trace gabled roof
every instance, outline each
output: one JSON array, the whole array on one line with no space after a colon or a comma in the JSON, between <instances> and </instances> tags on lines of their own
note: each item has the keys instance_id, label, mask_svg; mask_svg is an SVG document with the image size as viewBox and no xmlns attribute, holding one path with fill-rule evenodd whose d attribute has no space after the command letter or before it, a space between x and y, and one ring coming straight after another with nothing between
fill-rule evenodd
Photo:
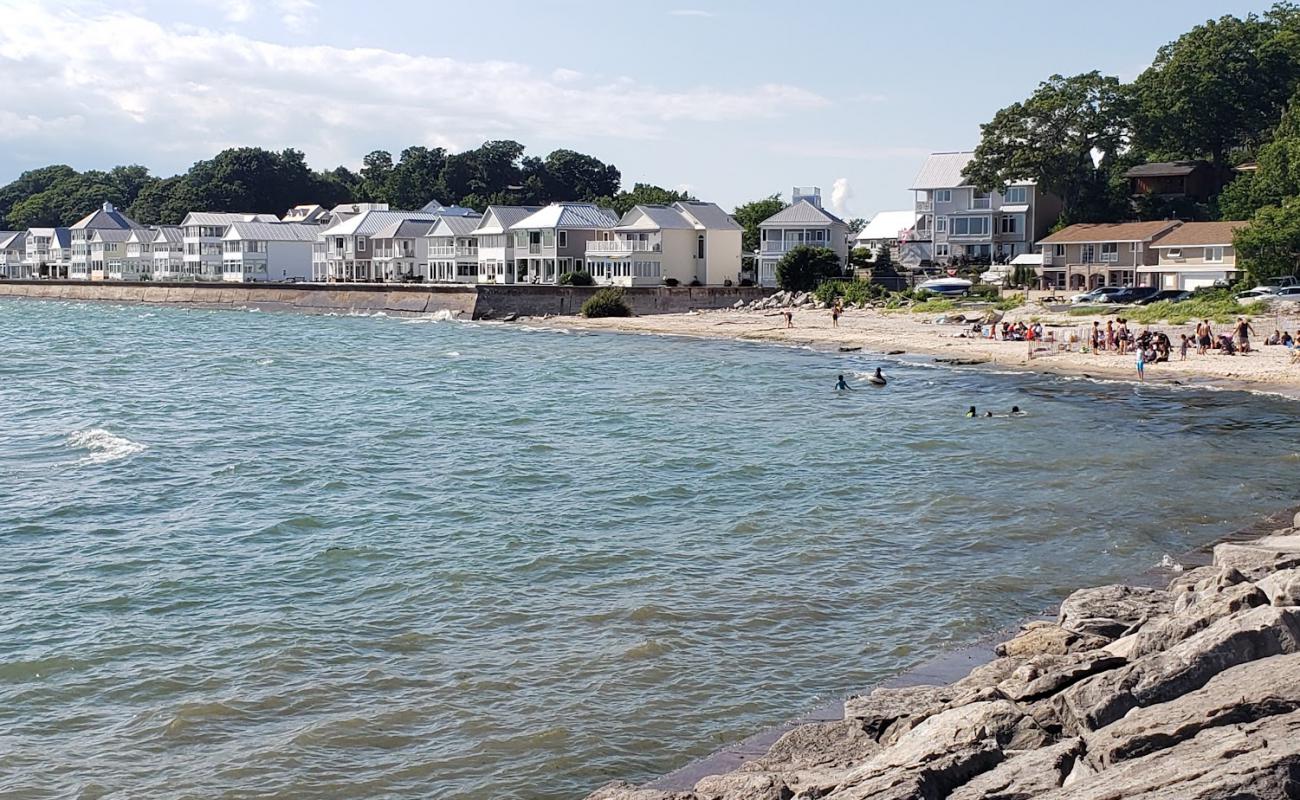
<instances>
[{"instance_id":1,"label":"gabled roof","mask_svg":"<svg viewBox=\"0 0 1300 800\"><path fill-rule=\"evenodd\" d=\"M371 236L393 223L409 220L421 221L431 227L437 220L437 216L420 212L400 210L368 210L342 220L324 229L322 233L326 235L348 235Z\"/></svg>"},{"instance_id":2,"label":"gabled roof","mask_svg":"<svg viewBox=\"0 0 1300 800\"><path fill-rule=\"evenodd\" d=\"M1168 177L1185 176L1201 168L1208 166L1207 162L1195 160L1182 160L1184 161L1161 162L1155 162L1139 165L1130 169L1123 175L1128 178L1143 177Z\"/></svg>"},{"instance_id":3,"label":"gabled roof","mask_svg":"<svg viewBox=\"0 0 1300 800\"><path fill-rule=\"evenodd\" d=\"M141 229L133 229L130 233L126 240L129 243L153 243L155 236L155 231L153 227Z\"/></svg>"},{"instance_id":4,"label":"gabled roof","mask_svg":"<svg viewBox=\"0 0 1300 800\"><path fill-rule=\"evenodd\" d=\"M694 224L675 208L663 205L654 205L646 204L635 206L624 215L615 227L615 230L659 230L682 229L694 230Z\"/></svg>"},{"instance_id":5,"label":"gabled roof","mask_svg":"<svg viewBox=\"0 0 1300 800\"><path fill-rule=\"evenodd\" d=\"M1148 221L1142 222L1108 223L1086 223L1072 225L1040 240L1039 244L1098 243L1117 242L1146 242L1181 224L1177 221Z\"/></svg>"},{"instance_id":6,"label":"gabled roof","mask_svg":"<svg viewBox=\"0 0 1300 800\"><path fill-rule=\"evenodd\" d=\"M124 242L131 236L134 229L98 228L93 230L89 237L89 241L94 242Z\"/></svg>"},{"instance_id":7,"label":"gabled roof","mask_svg":"<svg viewBox=\"0 0 1300 800\"><path fill-rule=\"evenodd\" d=\"M318 204L304 204L294 206L287 211L281 221L294 222L313 221L325 216L329 213L324 207Z\"/></svg>"},{"instance_id":8,"label":"gabled roof","mask_svg":"<svg viewBox=\"0 0 1300 800\"><path fill-rule=\"evenodd\" d=\"M156 230L152 243L166 243L179 244L183 242L183 233L179 226L159 226Z\"/></svg>"},{"instance_id":9,"label":"gabled roof","mask_svg":"<svg viewBox=\"0 0 1300 800\"><path fill-rule=\"evenodd\" d=\"M915 226L918 216L914 209L903 211L890 211L878 212L855 238L859 241L865 241L897 239L901 231L910 230Z\"/></svg>"},{"instance_id":10,"label":"gabled roof","mask_svg":"<svg viewBox=\"0 0 1300 800\"><path fill-rule=\"evenodd\" d=\"M1159 248L1189 246L1232 246L1234 232L1249 225L1248 221L1221 221L1217 222L1186 222L1160 239L1153 247Z\"/></svg>"},{"instance_id":11,"label":"gabled roof","mask_svg":"<svg viewBox=\"0 0 1300 800\"><path fill-rule=\"evenodd\" d=\"M475 233L485 235L502 234L514 224L534 213L541 210L542 206L520 206L490 205L481 219Z\"/></svg>"},{"instance_id":12,"label":"gabled roof","mask_svg":"<svg viewBox=\"0 0 1300 800\"><path fill-rule=\"evenodd\" d=\"M935 152L927 157L913 183L912 190L930 190L962 187L969 185L961 173L973 157L973 151Z\"/></svg>"},{"instance_id":13,"label":"gabled roof","mask_svg":"<svg viewBox=\"0 0 1300 800\"><path fill-rule=\"evenodd\" d=\"M430 201L420 208L420 211L426 213L430 213L437 212L445 207L440 202L435 199L431 199Z\"/></svg>"},{"instance_id":14,"label":"gabled roof","mask_svg":"<svg viewBox=\"0 0 1300 800\"><path fill-rule=\"evenodd\" d=\"M481 213L471 208L456 205L440 207L435 213L440 217L455 216L467 217L472 216L476 218L481 217Z\"/></svg>"},{"instance_id":15,"label":"gabled roof","mask_svg":"<svg viewBox=\"0 0 1300 800\"><path fill-rule=\"evenodd\" d=\"M128 229L144 227L115 209L111 203L104 203L101 209L95 211L80 220L69 228L71 230L104 229Z\"/></svg>"},{"instance_id":16,"label":"gabled roof","mask_svg":"<svg viewBox=\"0 0 1300 800\"><path fill-rule=\"evenodd\" d=\"M779 227L791 225L831 226L837 224L845 224L840 218L806 200L802 200L789 206L760 223L760 227Z\"/></svg>"},{"instance_id":17,"label":"gabled roof","mask_svg":"<svg viewBox=\"0 0 1300 800\"><path fill-rule=\"evenodd\" d=\"M512 225L510 229L545 229L549 228L598 229L610 228L618 224L618 219L612 210L604 209L590 203L555 203L545 207Z\"/></svg>"},{"instance_id":18,"label":"gabled roof","mask_svg":"<svg viewBox=\"0 0 1300 800\"><path fill-rule=\"evenodd\" d=\"M713 230L743 230L743 226L738 223L720 207L715 203L700 201L677 201L672 206L706 229Z\"/></svg>"},{"instance_id":19,"label":"gabled roof","mask_svg":"<svg viewBox=\"0 0 1300 800\"><path fill-rule=\"evenodd\" d=\"M407 220L393 222L372 234L371 238L376 239L417 238L427 236L437 222L431 223L425 220Z\"/></svg>"},{"instance_id":20,"label":"gabled roof","mask_svg":"<svg viewBox=\"0 0 1300 800\"><path fill-rule=\"evenodd\" d=\"M482 217L477 216L440 216L437 222L428 232L429 237L444 237L467 236L473 233L477 229Z\"/></svg>"},{"instance_id":21,"label":"gabled roof","mask_svg":"<svg viewBox=\"0 0 1300 800\"><path fill-rule=\"evenodd\" d=\"M225 212L189 212L181 222L182 226L194 225L205 226L220 226L242 221L249 222L279 222L278 218L271 214L260 214L248 212L229 213Z\"/></svg>"},{"instance_id":22,"label":"gabled roof","mask_svg":"<svg viewBox=\"0 0 1300 800\"><path fill-rule=\"evenodd\" d=\"M253 221L232 223L223 238L230 240L245 240L303 242L316 242L321 226L299 223Z\"/></svg>"},{"instance_id":23,"label":"gabled roof","mask_svg":"<svg viewBox=\"0 0 1300 800\"><path fill-rule=\"evenodd\" d=\"M0 249L10 249L24 246L27 235L27 231L0 231Z\"/></svg>"}]
</instances>

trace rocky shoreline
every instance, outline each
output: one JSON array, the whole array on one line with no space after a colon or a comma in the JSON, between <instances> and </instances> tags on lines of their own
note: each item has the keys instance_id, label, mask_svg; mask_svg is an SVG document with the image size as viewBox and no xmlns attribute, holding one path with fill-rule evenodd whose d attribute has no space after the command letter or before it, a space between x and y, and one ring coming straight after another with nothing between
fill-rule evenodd
<instances>
[{"instance_id":1,"label":"rocky shoreline","mask_svg":"<svg viewBox=\"0 0 1300 800\"><path fill-rule=\"evenodd\" d=\"M1300 513L1290 526L1258 539L1222 542L1214 547L1212 563L1179 572L1165 588L1116 584L1077 591L1064 600L1055 620L1032 621L995 649L996 657L952 683L879 689L844 701L842 716L797 725L769 748L728 773L701 777L691 790L675 791L613 782L588 796L588 800L788 800L792 798L1002 800L1038 798L1279 798L1300 796Z\"/></svg>"}]
</instances>

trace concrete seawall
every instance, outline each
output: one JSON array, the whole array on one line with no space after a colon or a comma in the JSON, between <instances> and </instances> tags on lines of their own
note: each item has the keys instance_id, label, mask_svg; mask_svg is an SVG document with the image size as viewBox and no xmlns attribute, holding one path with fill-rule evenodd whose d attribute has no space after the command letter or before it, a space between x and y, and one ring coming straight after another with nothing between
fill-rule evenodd
<instances>
[{"instance_id":1,"label":"concrete seawall","mask_svg":"<svg viewBox=\"0 0 1300 800\"><path fill-rule=\"evenodd\" d=\"M137 282L90 283L82 281L0 281L0 297L127 303L167 304L213 308L256 308L269 311L292 311L306 313L383 313L412 316L444 312L465 318L498 318L511 314L530 316L575 314L597 288L511 285L455 286L340 284L244 284ZM758 287L652 287L626 289L628 306L638 315L684 312L688 310L731 307L738 300L749 302L770 293Z\"/></svg>"}]
</instances>

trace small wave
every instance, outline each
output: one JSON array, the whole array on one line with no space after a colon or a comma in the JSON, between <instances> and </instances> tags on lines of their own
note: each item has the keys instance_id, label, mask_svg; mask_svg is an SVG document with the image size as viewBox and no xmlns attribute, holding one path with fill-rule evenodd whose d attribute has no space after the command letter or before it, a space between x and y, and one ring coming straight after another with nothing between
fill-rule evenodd
<instances>
[{"instance_id":1,"label":"small wave","mask_svg":"<svg viewBox=\"0 0 1300 800\"><path fill-rule=\"evenodd\" d=\"M658 656L673 650L669 643L657 639L651 638L642 641L630 647L623 652L622 658L628 660L636 660Z\"/></svg>"},{"instance_id":2,"label":"small wave","mask_svg":"<svg viewBox=\"0 0 1300 800\"><path fill-rule=\"evenodd\" d=\"M274 359L268 358L257 360L256 363L259 366L268 366L274 363Z\"/></svg>"},{"instance_id":3,"label":"small wave","mask_svg":"<svg viewBox=\"0 0 1300 800\"><path fill-rule=\"evenodd\" d=\"M1162 555L1161 561L1159 563L1159 568L1170 570L1176 572L1182 572L1185 567L1170 555L1166 553Z\"/></svg>"},{"instance_id":4,"label":"small wave","mask_svg":"<svg viewBox=\"0 0 1300 800\"><path fill-rule=\"evenodd\" d=\"M454 351L448 351L444 353L444 356L452 358L460 357L460 352L452 350Z\"/></svg>"},{"instance_id":5,"label":"small wave","mask_svg":"<svg viewBox=\"0 0 1300 800\"><path fill-rule=\"evenodd\" d=\"M101 464L119 460L141 452L147 449L147 445L111 433L101 428L94 428L68 434L65 444L71 448L85 450L89 453L76 463L80 464Z\"/></svg>"}]
</instances>

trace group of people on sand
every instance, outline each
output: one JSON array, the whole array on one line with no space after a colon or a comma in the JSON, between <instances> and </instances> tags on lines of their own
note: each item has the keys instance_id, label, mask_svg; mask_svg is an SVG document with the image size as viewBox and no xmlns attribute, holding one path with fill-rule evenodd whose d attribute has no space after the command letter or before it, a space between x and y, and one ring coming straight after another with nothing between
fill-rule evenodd
<instances>
[{"instance_id":1,"label":"group of people on sand","mask_svg":"<svg viewBox=\"0 0 1300 800\"><path fill-rule=\"evenodd\" d=\"M1213 351L1227 355L1245 354L1251 352L1250 336L1256 333L1252 325L1243 317L1238 317L1232 328L1230 333L1221 333L1216 336L1210 321L1205 319L1198 323L1190 343L1196 347L1198 355L1204 355ZM1184 359L1188 344L1184 344ZM1185 343L1189 338L1184 334Z\"/></svg>"}]
</instances>

